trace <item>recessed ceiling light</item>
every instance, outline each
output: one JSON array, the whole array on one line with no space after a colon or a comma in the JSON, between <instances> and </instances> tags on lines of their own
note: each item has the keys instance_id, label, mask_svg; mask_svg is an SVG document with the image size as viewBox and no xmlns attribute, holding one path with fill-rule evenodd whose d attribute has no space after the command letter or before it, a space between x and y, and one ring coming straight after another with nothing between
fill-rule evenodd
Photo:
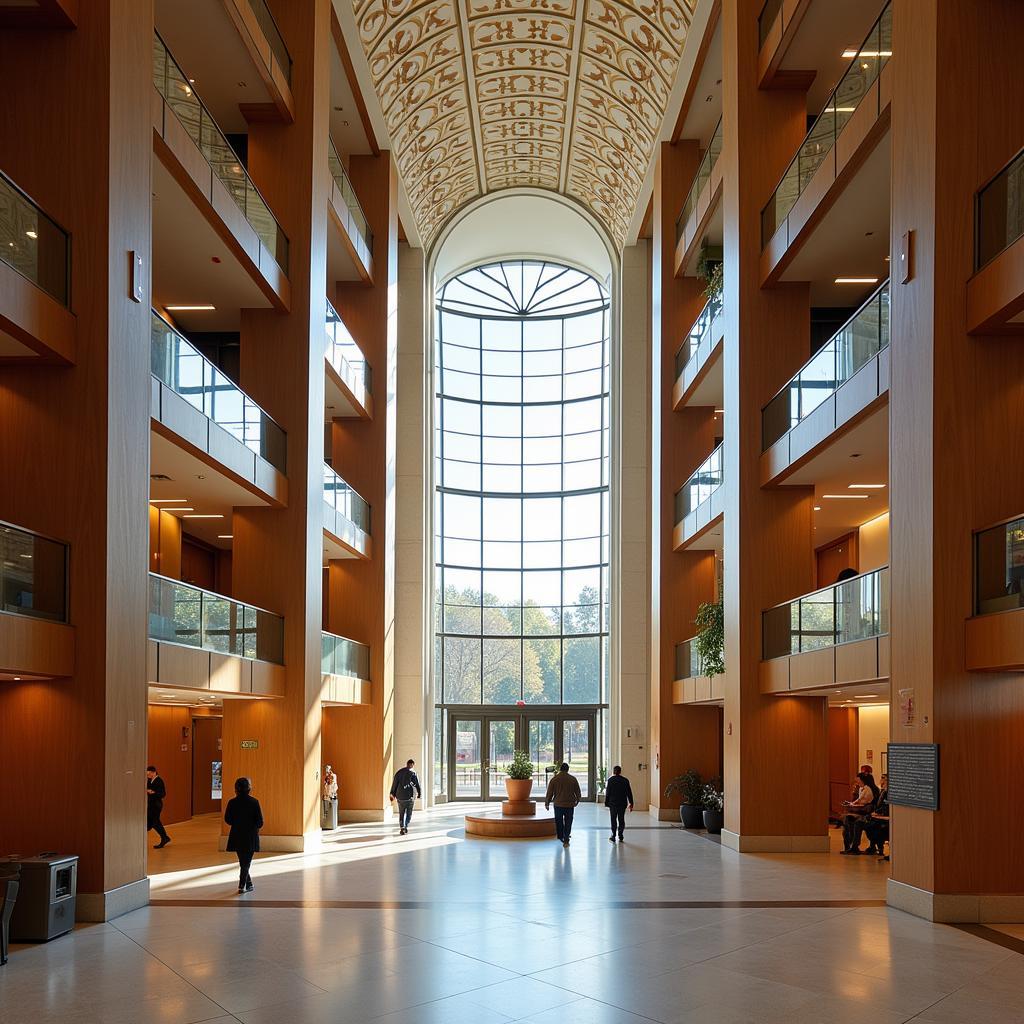
<instances>
[{"instance_id":1,"label":"recessed ceiling light","mask_svg":"<svg viewBox=\"0 0 1024 1024\"><path fill-rule=\"evenodd\" d=\"M21 678L23 678L19 676L15 676L13 677L14 681L21 681Z\"/></svg>"},{"instance_id":2,"label":"recessed ceiling light","mask_svg":"<svg viewBox=\"0 0 1024 1024\"><path fill-rule=\"evenodd\" d=\"M163 308L169 311L213 311L216 307L212 304L187 304L185 305L168 305Z\"/></svg>"},{"instance_id":3,"label":"recessed ceiling light","mask_svg":"<svg viewBox=\"0 0 1024 1024\"><path fill-rule=\"evenodd\" d=\"M28 238L33 239L37 239L39 234L34 230L26 230L25 234Z\"/></svg>"},{"instance_id":4,"label":"recessed ceiling light","mask_svg":"<svg viewBox=\"0 0 1024 1024\"><path fill-rule=\"evenodd\" d=\"M190 499L185 498L181 499L150 499L150 504L177 504L188 501Z\"/></svg>"},{"instance_id":5,"label":"recessed ceiling light","mask_svg":"<svg viewBox=\"0 0 1024 1024\"><path fill-rule=\"evenodd\" d=\"M882 483L852 483L847 486L851 489L882 489L886 487L886 484Z\"/></svg>"},{"instance_id":6,"label":"recessed ceiling light","mask_svg":"<svg viewBox=\"0 0 1024 1024\"><path fill-rule=\"evenodd\" d=\"M177 507L161 510L166 511L173 513L185 513L192 512L194 508L188 507Z\"/></svg>"},{"instance_id":7,"label":"recessed ceiling light","mask_svg":"<svg viewBox=\"0 0 1024 1024\"><path fill-rule=\"evenodd\" d=\"M854 699L872 699L877 695L873 694L866 695L854 695Z\"/></svg>"},{"instance_id":8,"label":"recessed ceiling light","mask_svg":"<svg viewBox=\"0 0 1024 1024\"><path fill-rule=\"evenodd\" d=\"M878 282L878 277L838 277L834 279L834 284L874 284Z\"/></svg>"},{"instance_id":9,"label":"recessed ceiling light","mask_svg":"<svg viewBox=\"0 0 1024 1024\"><path fill-rule=\"evenodd\" d=\"M224 519L224 514L189 514L183 516L183 518L190 519Z\"/></svg>"},{"instance_id":10,"label":"recessed ceiling light","mask_svg":"<svg viewBox=\"0 0 1024 1024\"><path fill-rule=\"evenodd\" d=\"M888 58L892 56L892 51L870 50L859 50L852 48L846 48L841 55L844 59L852 59L859 56L866 58L883 57Z\"/></svg>"},{"instance_id":11,"label":"recessed ceiling light","mask_svg":"<svg viewBox=\"0 0 1024 1024\"><path fill-rule=\"evenodd\" d=\"M856 500L861 499L866 500L869 495L861 494L825 494L821 496L823 499Z\"/></svg>"},{"instance_id":12,"label":"recessed ceiling light","mask_svg":"<svg viewBox=\"0 0 1024 1024\"><path fill-rule=\"evenodd\" d=\"M813 508L814 511L819 511L821 510L821 506L817 505L816 504Z\"/></svg>"},{"instance_id":13,"label":"recessed ceiling light","mask_svg":"<svg viewBox=\"0 0 1024 1024\"><path fill-rule=\"evenodd\" d=\"M218 539L233 539L233 534L227 534L225 535L218 535Z\"/></svg>"}]
</instances>

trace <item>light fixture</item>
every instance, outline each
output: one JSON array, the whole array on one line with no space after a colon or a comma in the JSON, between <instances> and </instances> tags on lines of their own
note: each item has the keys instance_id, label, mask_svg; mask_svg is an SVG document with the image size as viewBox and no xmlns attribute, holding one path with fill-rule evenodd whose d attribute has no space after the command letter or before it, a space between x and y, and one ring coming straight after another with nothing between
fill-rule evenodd
<instances>
[{"instance_id":1,"label":"light fixture","mask_svg":"<svg viewBox=\"0 0 1024 1024\"><path fill-rule=\"evenodd\" d=\"M881 489L885 488L886 484L882 483L852 483L847 486L851 489Z\"/></svg>"},{"instance_id":2,"label":"light fixture","mask_svg":"<svg viewBox=\"0 0 1024 1024\"><path fill-rule=\"evenodd\" d=\"M195 511L190 507L176 507L168 509L161 510L172 512L185 513Z\"/></svg>"},{"instance_id":3,"label":"light fixture","mask_svg":"<svg viewBox=\"0 0 1024 1024\"><path fill-rule=\"evenodd\" d=\"M33 558L33 554L23 553L20 556L21 558L30 560Z\"/></svg>"},{"instance_id":4,"label":"light fixture","mask_svg":"<svg viewBox=\"0 0 1024 1024\"><path fill-rule=\"evenodd\" d=\"M843 500L866 500L869 496L865 494L823 494L822 499Z\"/></svg>"},{"instance_id":5,"label":"light fixture","mask_svg":"<svg viewBox=\"0 0 1024 1024\"><path fill-rule=\"evenodd\" d=\"M224 535L218 535L218 539L233 539L233 534L226 534Z\"/></svg>"},{"instance_id":6,"label":"light fixture","mask_svg":"<svg viewBox=\"0 0 1024 1024\"><path fill-rule=\"evenodd\" d=\"M216 307L212 304L186 304L182 305L168 305L163 308L171 312L186 311L213 311Z\"/></svg>"},{"instance_id":7,"label":"light fixture","mask_svg":"<svg viewBox=\"0 0 1024 1024\"><path fill-rule=\"evenodd\" d=\"M860 700L863 699L872 699L877 695L873 694L866 695L854 695L854 699Z\"/></svg>"},{"instance_id":8,"label":"light fixture","mask_svg":"<svg viewBox=\"0 0 1024 1024\"><path fill-rule=\"evenodd\" d=\"M813 508L814 511L819 511L821 510L821 506L819 505L815 505Z\"/></svg>"},{"instance_id":9,"label":"light fixture","mask_svg":"<svg viewBox=\"0 0 1024 1024\"><path fill-rule=\"evenodd\" d=\"M838 277L834 279L834 284L860 284L864 285L871 284L875 284L879 281L877 277Z\"/></svg>"},{"instance_id":10,"label":"light fixture","mask_svg":"<svg viewBox=\"0 0 1024 1024\"><path fill-rule=\"evenodd\" d=\"M181 517L188 519L224 519L224 514L188 514Z\"/></svg>"},{"instance_id":11,"label":"light fixture","mask_svg":"<svg viewBox=\"0 0 1024 1024\"><path fill-rule=\"evenodd\" d=\"M715 409L714 411L716 415L723 414L725 410L723 409Z\"/></svg>"},{"instance_id":12,"label":"light fixture","mask_svg":"<svg viewBox=\"0 0 1024 1024\"><path fill-rule=\"evenodd\" d=\"M150 499L150 504L176 504L188 501L190 499L185 498L181 499Z\"/></svg>"},{"instance_id":13,"label":"light fixture","mask_svg":"<svg viewBox=\"0 0 1024 1024\"><path fill-rule=\"evenodd\" d=\"M26 230L25 234L29 238L34 240L38 238L38 233L34 230Z\"/></svg>"}]
</instances>

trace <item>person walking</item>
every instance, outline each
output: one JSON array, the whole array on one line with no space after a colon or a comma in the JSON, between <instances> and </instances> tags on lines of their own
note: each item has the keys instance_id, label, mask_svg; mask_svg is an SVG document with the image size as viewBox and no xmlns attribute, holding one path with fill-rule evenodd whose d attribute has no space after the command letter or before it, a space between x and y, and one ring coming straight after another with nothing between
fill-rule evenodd
<instances>
[{"instance_id":1,"label":"person walking","mask_svg":"<svg viewBox=\"0 0 1024 1024\"><path fill-rule=\"evenodd\" d=\"M609 809L611 825L611 835L609 841L615 842L617 833L619 843L623 841L625 818L625 812L627 808L632 812L634 800L629 780L621 774L621 766L616 765L613 769L612 777L607 780L605 799L605 805Z\"/></svg>"},{"instance_id":2,"label":"person walking","mask_svg":"<svg viewBox=\"0 0 1024 1024\"><path fill-rule=\"evenodd\" d=\"M414 769L414 760L409 758L405 767L399 770L395 775L390 792L390 798L393 803L397 799L399 813L400 835L407 835L412 814L415 798L422 796L420 784Z\"/></svg>"},{"instance_id":3,"label":"person walking","mask_svg":"<svg viewBox=\"0 0 1024 1024\"><path fill-rule=\"evenodd\" d=\"M154 830L161 841L152 848L161 849L172 841L161 821L163 803L166 796L166 787L164 781L159 775L154 765L149 765L146 770L147 780L147 831Z\"/></svg>"},{"instance_id":4,"label":"person walking","mask_svg":"<svg viewBox=\"0 0 1024 1024\"><path fill-rule=\"evenodd\" d=\"M244 776L235 780L234 786L235 796L229 801L225 810L224 819L230 828L226 850L236 853L239 865L239 878L238 893L252 892L254 888L249 871L254 854L260 850L259 831L263 826L264 822L259 801L251 795L251 781Z\"/></svg>"},{"instance_id":5,"label":"person walking","mask_svg":"<svg viewBox=\"0 0 1024 1024\"><path fill-rule=\"evenodd\" d=\"M550 779L545 798L545 811L553 802L557 837L564 847L569 847L575 806L581 801L581 791L577 779L569 774L569 764L564 762L560 766L560 770Z\"/></svg>"}]
</instances>

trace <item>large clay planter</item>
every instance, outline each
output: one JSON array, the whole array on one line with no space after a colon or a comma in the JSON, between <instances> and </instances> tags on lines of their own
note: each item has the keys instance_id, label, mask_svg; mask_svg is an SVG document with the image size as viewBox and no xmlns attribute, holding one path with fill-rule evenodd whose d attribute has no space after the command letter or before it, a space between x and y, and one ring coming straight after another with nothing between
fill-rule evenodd
<instances>
[{"instance_id":1,"label":"large clay planter","mask_svg":"<svg viewBox=\"0 0 1024 1024\"><path fill-rule=\"evenodd\" d=\"M513 802L524 801L529 798L533 784L533 779L518 779L506 778L505 783L508 799Z\"/></svg>"},{"instance_id":2,"label":"large clay planter","mask_svg":"<svg viewBox=\"0 0 1024 1024\"><path fill-rule=\"evenodd\" d=\"M703 826L703 812L701 806L686 804L680 804L680 819L685 828L690 829L701 829Z\"/></svg>"}]
</instances>

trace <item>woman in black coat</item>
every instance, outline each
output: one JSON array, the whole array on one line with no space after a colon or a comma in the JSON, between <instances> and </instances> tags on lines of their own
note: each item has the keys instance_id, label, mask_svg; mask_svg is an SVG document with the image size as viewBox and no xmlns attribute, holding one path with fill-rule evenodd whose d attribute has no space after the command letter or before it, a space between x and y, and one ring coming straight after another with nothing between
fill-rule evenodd
<instances>
[{"instance_id":1,"label":"woman in black coat","mask_svg":"<svg viewBox=\"0 0 1024 1024\"><path fill-rule=\"evenodd\" d=\"M225 822L231 826L228 837L227 850L236 853L239 864L239 893L254 891L254 886L248 873L255 852L259 851L259 829L263 827L263 818L259 801L251 796L251 784L248 778L243 777L237 779L234 786L236 796L228 802L224 817Z\"/></svg>"}]
</instances>

